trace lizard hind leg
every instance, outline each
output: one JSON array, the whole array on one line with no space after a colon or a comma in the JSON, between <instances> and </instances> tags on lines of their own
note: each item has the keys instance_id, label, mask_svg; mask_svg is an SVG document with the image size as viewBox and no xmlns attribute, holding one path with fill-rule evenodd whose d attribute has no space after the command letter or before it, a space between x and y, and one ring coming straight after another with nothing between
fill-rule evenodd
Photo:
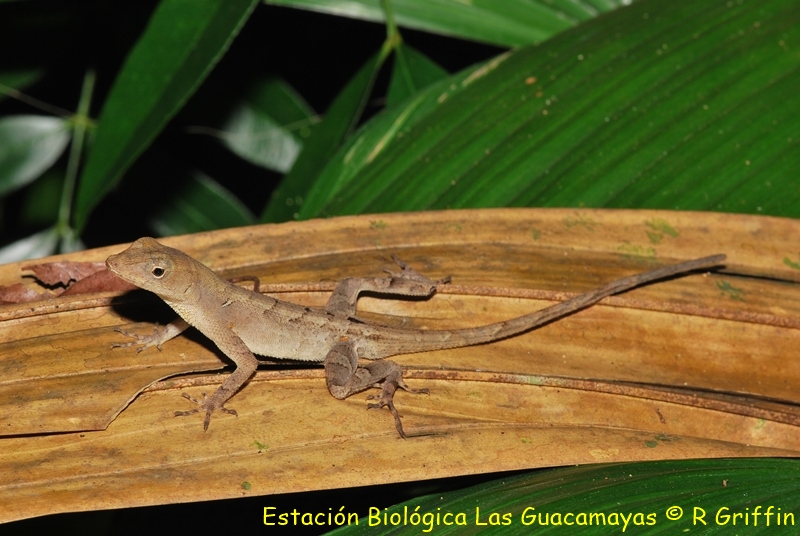
<instances>
[{"instance_id":1,"label":"lizard hind leg","mask_svg":"<svg viewBox=\"0 0 800 536\"><path fill-rule=\"evenodd\" d=\"M406 438L399 415L394 405L393 400L394 394L398 388L414 394L426 394L429 392L427 388L419 389L412 389L407 386L402 377L402 369L395 362L388 360L383 360L367 364L364 368L372 371L376 376L384 376L383 381L378 385L382 390L380 395L369 395L368 400L378 399L377 403L368 404L367 409L379 409L383 407L388 407L394 417L396 428L402 438ZM380 373L374 369L383 369Z\"/></svg>"},{"instance_id":2,"label":"lizard hind leg","mask_svg":"<svg viewBox=\"0 0 800 536\"><path fill-rule=\"evenodd\" d=\"M428 393L427 389L414 390L408 387L402 377L402 369L395 362L388 360L383 360L371 362L362 367L358 367L358 356L352 344L340 343L330 350L325 359L326 382L330 393L337 399L344 399L351 395L372 387L378 387L382 389L380 396L370 396L369 399L379 399L378 403L367 405L368 409L375 409L387 407L393 415L397 431L402 438L406 438L400 417L393 403L394 394L398 388L414 393Z\"/></svg>"},{"instance_id":3,"label":"lizard hind leg","mask_svg":"<svg viewBox=\"0 0 800 536\"><path fill-rule=\"evenodd\" d=\"M356 315L356 306L359 296L363 292L370 292L375 294L420 297L430 297L440 285L449 283L449 276L439 280L429 279L418 272L394 255L392 255L393 261L401 268L401 272L386 270L389 276L370 278L347 278L340 281L328 300L325 308L328 313L347 317Z\"/></svg>"}]
</instances>

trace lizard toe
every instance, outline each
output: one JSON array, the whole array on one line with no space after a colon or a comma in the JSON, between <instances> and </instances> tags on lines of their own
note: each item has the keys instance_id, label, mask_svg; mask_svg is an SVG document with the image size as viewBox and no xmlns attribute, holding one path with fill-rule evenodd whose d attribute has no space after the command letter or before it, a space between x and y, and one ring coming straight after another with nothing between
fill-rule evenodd
<instances>
[{"instance_id":1,"label":"lizard toe","mask_svg":"<svg viewBox=\"0 0 800 536\"><path fill-rule=\"evenodd\" d=\"M385 407L389 409L393 416L395 423L396 429L401 437L405 440L407 437L403 428L401 419L397 410L393 402L393 397L384 395L380 397L380 400L376 403L367 404L367 409L379 409Z\"/></svg>"},{"instance_id":2,"label":"lizard toe","mask_svg":"<svg viewBox=\"0 0 800 536\"><path fill-rule=\"evenodd\" d=\"M207 397L206 393L202 392L202 400L198 400L192 397L187 393L182 393L182 396L193 403L198 405L200 407L187 411L175 411L174 416L189 416L205 410L206 414L204 421L204 432L208 429L212 413L217 410L234 416L238 416L236 410L226 408L212 397Z\"/></svg>"}]
</instances>

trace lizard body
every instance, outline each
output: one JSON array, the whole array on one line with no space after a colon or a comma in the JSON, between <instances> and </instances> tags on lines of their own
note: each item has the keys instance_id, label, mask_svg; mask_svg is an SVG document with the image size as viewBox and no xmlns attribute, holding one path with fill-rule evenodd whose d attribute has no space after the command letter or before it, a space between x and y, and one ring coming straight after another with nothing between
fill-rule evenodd
<instances>
[{"instance_id":1,"label":"lizard body","mask_svg":"<svg viewBox=\"0 0 800 536\"><path fill-rule=\"evenodd\" d=\"M125 251L107 258L107 267L123 279L157 294L183 318L147 337L121 332L138 340L117 346L144 345L138 350L162 344L192 325L213 341L238 367L212 396L199 401L186 397L199 405L196 410L176 413L185 416L205 409L204 430L208 427L211 415L216 409L235 414L223 405L255 372L258 362L254 355L324 363L329 391L339 400L373 386L383 387L379 402L368 407L388 407L393 414L398 432L405 437L401 421L393 403L393 395L397 388L416 392L405 385L399 365L384 358L396 355L459 347L491 342L524 332L589 306L603 298L652 281L720 264L726 256L718 255L665 267L614 281L598 289L521 317L480 327L450 330L401 329L365 322L355 317L357 298L362 291L409 296L428 296L448 280L434 281L426 278L395 258L403 271L379 278L347 278L338 284L325 308L313 308L279 300L239 286L221 278L206 266L180 251L160 244L152 238L140 238ZM359 367L359 357L374 361Z\"/></svg>"}]
</instances>

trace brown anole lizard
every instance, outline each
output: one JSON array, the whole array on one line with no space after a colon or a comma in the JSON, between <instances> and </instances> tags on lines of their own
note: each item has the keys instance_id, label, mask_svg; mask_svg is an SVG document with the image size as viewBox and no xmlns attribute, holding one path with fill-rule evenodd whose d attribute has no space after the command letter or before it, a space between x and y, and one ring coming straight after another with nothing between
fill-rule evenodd
<instances>
[{"instance_id":1,"label":"brown anole lizard","mask_svg":"<svg viewBox=\"0 0 800 536\"><path fill-rule=\"evenodd\" d=\"M197 401L184 393L184 397L198 404L198 409L174 413L179 416L205 411L204 429L208 428L212 413L216 410L237 414L223 406L255 372L259 362L253 354L278 358L324 363L327 386L334 398L342 399L371 387L383 388L378 403L367 406L373 408L388 407L394 417L397 430L402 437L406 437L392 398L397 388L412 392L427 392L408 388L403 380L401 367L386 357L487 343L522 333L587 307L606 297L657 280L718 265L725 260L725 255L716 255L664 267L613 281L595 290L520 317L479 327L450 330L403 329L366 322L355 317L358 295L365 291L381 294L427 297L448 280L432 281L394 257L401 270L386 277L367 278L346 278L338 284L324 308L313 308L279 300L224 280L203 264L178 250L162 245L152 238L140 238L125 251L107 258L107 267L124 280L157 294L182 317L149 337L118 330L137 341L115 346L143 345L138 350L153 346L159 347L191 325L211 339L237 366L212 396ZM373 360L359 367L359 359Z\"/></svg>"}]
</instances>

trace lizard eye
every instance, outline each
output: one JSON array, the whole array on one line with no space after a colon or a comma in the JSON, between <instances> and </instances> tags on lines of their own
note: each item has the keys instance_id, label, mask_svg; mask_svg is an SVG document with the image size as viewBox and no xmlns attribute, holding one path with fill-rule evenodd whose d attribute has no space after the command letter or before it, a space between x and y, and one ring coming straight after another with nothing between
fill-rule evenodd
<instances>
[{"instance_id":1,"label":"lizard eye","mask_svg":"<svg viewBox=\"0 0 800 536\"><path fill-rule=\"evenodd\" d=\"M163 268L159 267L154 267L151 271L152 275L157 278L161 278L165 274L165 270Z\"/></svg>"}]
</instances>

